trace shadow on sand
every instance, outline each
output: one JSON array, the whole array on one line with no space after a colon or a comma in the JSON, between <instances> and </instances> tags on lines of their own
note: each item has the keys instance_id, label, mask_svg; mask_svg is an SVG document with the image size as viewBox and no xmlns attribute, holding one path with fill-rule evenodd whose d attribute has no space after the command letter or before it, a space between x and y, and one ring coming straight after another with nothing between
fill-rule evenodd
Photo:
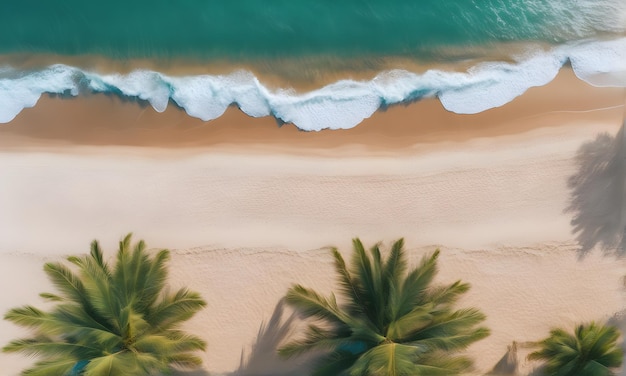
<instances>
[{"instance_id":1,"label":"shadow on sand","mask_svg":"<svg viewBox=\"0 0 626 376\"><path fill-rule=\"evenodd\" d=\"M508 376L517 375L519 360L518 362L517 343L513 341L512 345L508 346L507 352L503 356L494 367L486 376Z\"/></svg>"},{"instance_id":2,"label":"shadow on sand","mask_svg":"<svg viewBox=\"0 0 626 376\"><path fill-rule=\"evenodd\" d=\"M605 133L599 134L595 140L583 144L578 151L576 156L577 172L567 180L570 191L570 202L565 212L574 214L571 223L574 233L579 244L581 257L596 247L600 249L606 254L613 254L619 256L626 254L626 208L625 204L626 196L625 186L626 170L626 152L624 128L626 123L615 136Z\"/></svg>"},{"instance_id":3,"label":"shadow on sand","mask_svg":"<svg viewBox=\"0 0 626 376\"><path fill-rule=\"evenodd\" d=\"M171 375L169 376L213 376L212 374L207 371L200 369L201 370L185 371L181 371L177 370L173 371Z\"/></svg>"},{"instance_id":4,"label":"shadow on sand","mask_svg":"<svg viewBox=\"0 0 626 376\"><path fill-rule=\"evenodd\" d=\"M288 359L284 359L278 355L278 349L294 331L294 327L296 315L293 312L284 319L285 313L285 303L282 299L276 306L270 320L261 324L256 341L247 355L242 349L241 361L239 369L229 375L232 376L285 376L306 375L310 373L313 365L317 359L313 356L304 356Z\"/></svg>"},{"instance_id":5,"label":"shadow on sand","mask_svg":"<svg viewBox=\"0 0 626 376\"><path fill-rule=\"evenodd\" d=\"M624 309L619 312L615 313L613 317L608 320L607 324L610 325L616 326L622 334L626 333L626 309ZM624 354L623 360L623 364L626 365L626 340L621 339L621 347ZM616 375L621 376L626 376L626 366L622 366L620 370Z\"/></svg>"}]
</instances>

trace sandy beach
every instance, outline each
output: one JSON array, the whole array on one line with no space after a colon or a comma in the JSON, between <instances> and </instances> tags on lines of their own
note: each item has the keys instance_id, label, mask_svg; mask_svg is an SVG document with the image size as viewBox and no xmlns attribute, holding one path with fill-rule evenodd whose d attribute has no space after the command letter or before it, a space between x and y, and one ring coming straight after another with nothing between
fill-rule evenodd
<instances>
[{"instance_id":1,"label":"sandy beach","mask_svg":"<svg viewBox=\"0 0 626 376\"><path fill-rule=\"evenodd\" d=\"M22 111L13 122L0 126L0 284L7 287L0 302L0 311L23 304L42 305L36 294L51 289L42 271L43 262L88 251L89 241L97 237L111 256L120 237L130 231L153 247L173 249L170 280L173 286L186 285L202 294L209 306L186 326L209 342L204 369L211 374L288 375L298 369L296 364L270 362L280 326L269 325L269 334L258 339L260 325L270 322L280 300L292 282L329 292L334 288L333 265L325 246L337 246L347 255L352 237L388 244L404 236L413 263L436 248L442 249L439 282L461 279L473 285L461 304L479 307L487 316L492 335L469 348L479 375L496 369L514 341L518 343L519 375L528 375L536 365L525 360L527 342L542 339L554 325L570 328L577 322L613 320L623 328L625 261L610 248L621 235L624 213L619 189L606 187L623 184L624 172L607 168L625 154L619 133L623 123L624 89L593 87L576 79L570 69L564 69L552 84L533 89L507 105L475 115L457 115L445 111L436 99L380 111L352 130L303 133L288 123L279 127L273 118L252 119L233 108L216 121L204 123L171 106L161 115L149 107L103 95L74 99L43 97L36 107ZM16 375L32 359L0 353L3 374ZM0 322L0 344L18 336L21 332L5 321ZM242 351L251 364L241 367ZM580 231L573 233L573 218Z\"/></svg>"}]
</instances>

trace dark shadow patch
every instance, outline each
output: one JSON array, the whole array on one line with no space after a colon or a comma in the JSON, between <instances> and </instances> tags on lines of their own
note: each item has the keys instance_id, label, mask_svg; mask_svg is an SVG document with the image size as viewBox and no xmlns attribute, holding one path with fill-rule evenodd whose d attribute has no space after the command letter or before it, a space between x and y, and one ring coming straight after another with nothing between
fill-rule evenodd
<instances>
[{"instance_id":1,"label":"dark shadow patch","mask_svg":"<svg viewBox=\"0 0 626 376\"><path fill-rule=\"evenodd\" d=\"M574 214L571 221L572 229L580 246L580 257L597 247L605 253L620 256L626 254L626 220L625 205L626 193L625 189L626 153L624 125L615 136L605 133L599 134L595 140L583 144L578 151L576 157L577 172L569 178L567 184L570 191L570 203L564 212Z\"/></svg>"},{"instance_id":2,"label":"dark shadow patch","mask_svg":"<svg viewBox=\"0 0 626 376\"><path fill-rule=\"evenodd\" d=\"M213 376L208 371L201 369L200 370L184 371L176 370L172 371L171 376Z\"/></svg>"},{"instance_id":3,"label":"dark shadow patch","mask_svg":"<svg viewBox=\"0 0 626 376\"><path fill-rule=\"evenodd\" d=\"M623 352L622 364L623 364L620 370L616 375L622 376L626 376L626 340L624 340L623 336L626 331L626 308L613 315L607 322L607 324L617 327L622 334L621 344L620 346ZM626 286L626 277L624 277L624 282Z\"/></svg>"},{"instance_id":4,"label":"dark shadow patch","mask_svg":"<svg viewBox=\"0 0 626 376\"><path fill-rule=\"evenodd\" d=\"M292 313L285 318L285 302L281 299L276 306L270 320L261 324L256 341L252 347L250 353L246 355L242 349L241 361L239 368L229 376L298 376L310 374L315 357L311 356L303 356L287 359L282 358L278 354L278 349L293 332L296 315Z\"/></svg>"},{"instance_id":5,"label":"dark shadow patch","mask_svg":"<svg viewBox=\"0 0 626 376\"><path fill-rule=\"evenodd\" d=\"M514 341L508 348L507 352L503 356L494 367L487 375L492 376L503 376L516 375L519 363L518 359L517 348L517 343Z\"/></svg>"},{"instance_id":6,"label":"dark shadow patch","mask_svg":"<svg viewBox=\"0 0 626 376\"><path fill-rule=\"evenodd\" d=\"M545 369L545 365L542 365L532 370L528 375L529 376L547 376L546 370Z\"/></svg>"}]
</instances>

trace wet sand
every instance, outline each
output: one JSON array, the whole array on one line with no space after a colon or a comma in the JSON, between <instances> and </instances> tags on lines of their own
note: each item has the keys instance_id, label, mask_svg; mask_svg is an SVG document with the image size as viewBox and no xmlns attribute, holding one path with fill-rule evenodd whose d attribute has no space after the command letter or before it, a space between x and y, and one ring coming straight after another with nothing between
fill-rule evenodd
<instances>
[{"instance_id":1,"label":"wet sand","mask_svg":"<svg viewBox=\"0 0 626 376\"><path fill-rule=\"evenodd\" d=\"M534 130L560 126L564 124L614 121L623 114L624 94L623 89L594 87L577 79L571 69L563 69L554 81L545 86L533 88L507 105L473 115L460 115L446 111L438 100L431 99L405 105L397 105L376 113L353 129L315 132L304 132L289 124L279 125L273 117L251 118L233 106L220 118L207 122L188 116L184 111L171 104L164 113L158 113L146 103L124 100L115 96L102 94L66 99L44 96L34 108L24 109L11 123L0 125L0 147L4 149L17 149L34 145L45 148L72 145L105 145L146 146L163 148L210 149L228 147L311 154L315 155L348 147L351 153L361 151L366 154L372 152L391 154L413 152L426 144L461 142L471 139L518 134Z\"/></svg>"}]
</instances>

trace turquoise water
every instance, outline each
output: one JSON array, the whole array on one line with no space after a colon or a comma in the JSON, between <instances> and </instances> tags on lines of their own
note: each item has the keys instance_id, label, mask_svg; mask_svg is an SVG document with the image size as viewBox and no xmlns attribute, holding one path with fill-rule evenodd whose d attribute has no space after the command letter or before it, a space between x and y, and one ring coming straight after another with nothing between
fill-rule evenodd
<instances>
[{"instance_id":1,"label":"turquoise water","mask_svg":"<svg viewBox=\"0 0 626 376\"><path fill-rule=\"evenodd\" d=\"M623 5L621 0L444 0L260 0L217 1L177 0L130 1L125 0L91 1L80 0L48 1L21 0L0 2L0 53L26 52L30 53L99 54L117 58L148 57L180 57L245 59L311 55L396 55L429 57L443 47L465 47L505 41L525 41L529 40L557 43L609 33L623 31Z\"/></svg>"},{"instance_id":2,"label":"turquoise water","mask_svg":"<svg viewBox=\"0 0 626 376\"><path fill-rule=\"evenodd\" d=\"M137 69L127 75L57 64L49 55L39 68L26 69L0 63L0 123L9 122L25 108L34 106L44 93L77 96L86 93L110 93L147 102L160 113L173 103L192 116L208 121L220 117L230 105L253 117L271 116L307 131L351 128L385 106L436 97L448 111L465 114L476 113L506 104L531 87L545 85L554 79L563 66L570 65L579 78L593 85L626 87L626 0L616 0L264 0L214 1L167 0L139 1L43 1L0 1L0 53L35 57L39 54L68 55L94 55L122 60L131 58L168 59L192 58L209 66L215 61L233 63L233 73L225 75L189 75L171 76L161 72ZM237 62L283 58L297 75L302 69L300 63L318 56L341 61L348 67L352 62L383 57L403 57L409 60L428 60L433 68L422 73L390 68L369 81L342 80L306 93L269 88L250 72L236 70ZM447 63L454 55L442 51L488 51L510 45L502 42L514 42L516 49L501 61L489 61L496 55L472 56L472 67L465 72L439 70L437 63Z\"/></svg>"}]
</instances>

